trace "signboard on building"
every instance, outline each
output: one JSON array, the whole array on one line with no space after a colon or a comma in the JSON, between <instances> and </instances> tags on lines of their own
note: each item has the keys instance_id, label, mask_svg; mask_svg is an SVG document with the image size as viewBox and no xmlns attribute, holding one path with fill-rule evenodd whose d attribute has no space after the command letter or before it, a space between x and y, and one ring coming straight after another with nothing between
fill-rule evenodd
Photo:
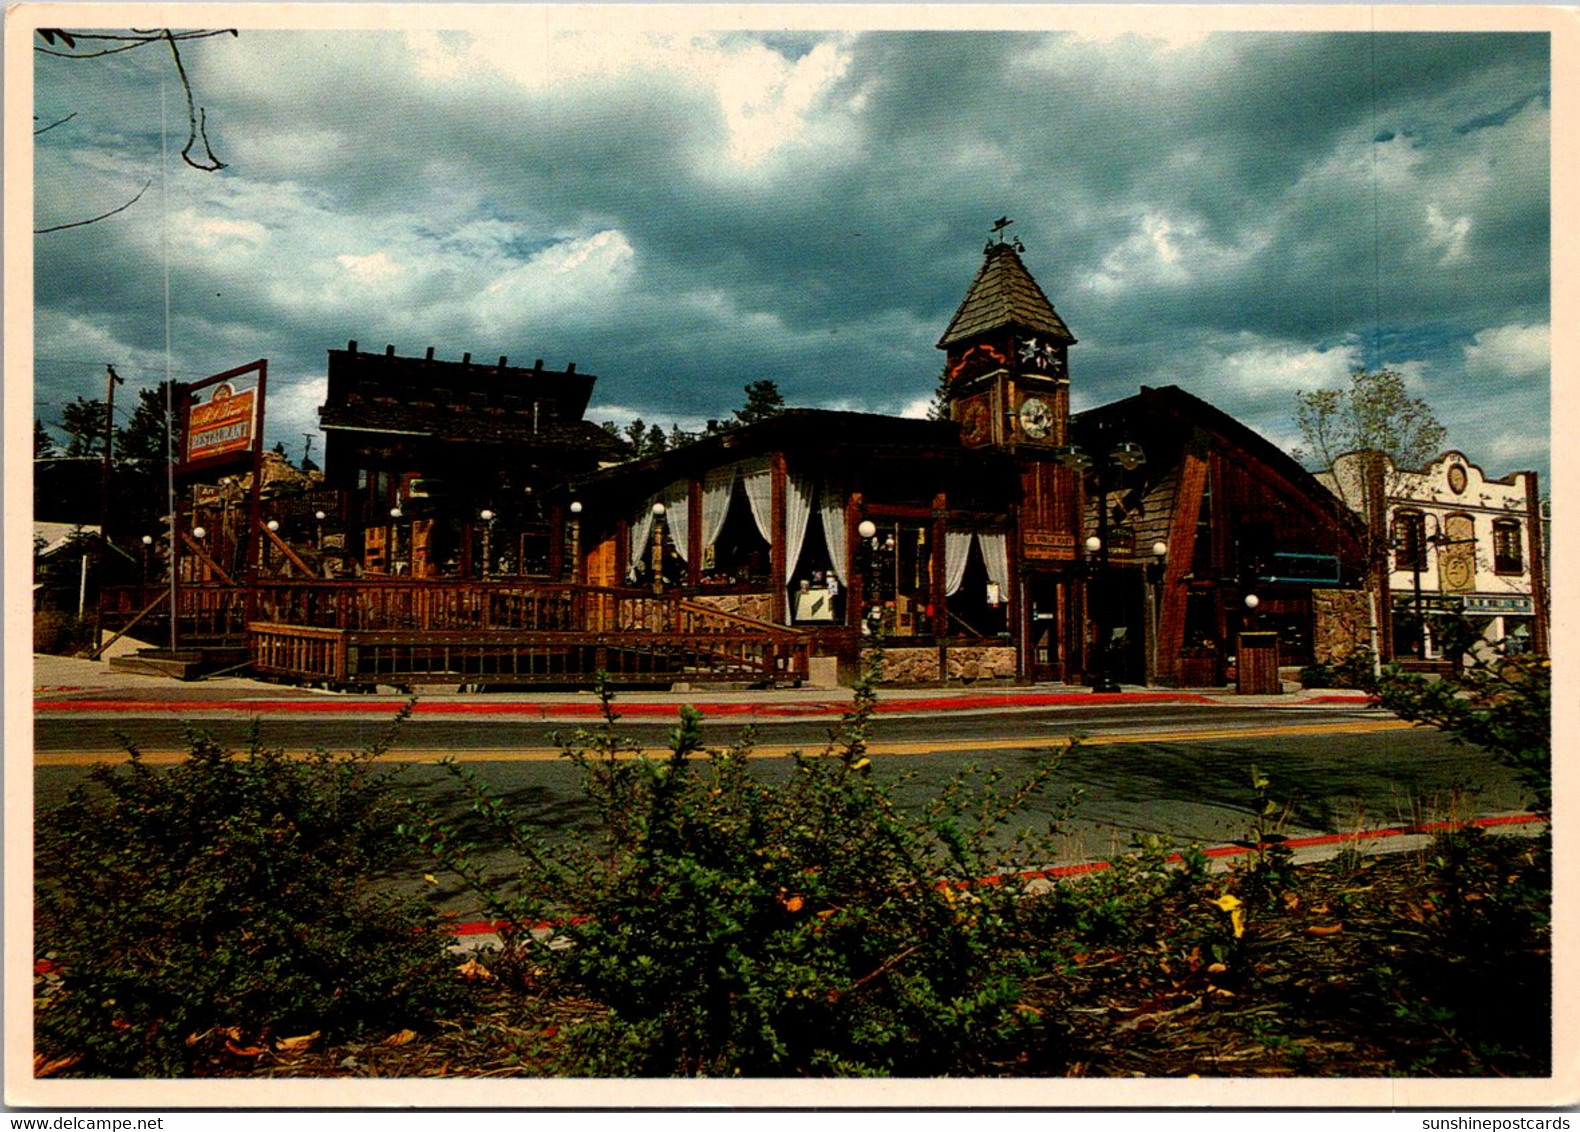
<instances>
[{"instance_id":1,"label":"signboard on building","mask_svg":"<svg viewBox=\"0 0 1580 1132\"><path fill-rule=\"evenodd\" d=\"M184 405L182 451L177 471L183 473L235 464L250 464L261 451L267 362L260 361L187 385Z\"/></svg>"}]
</instances>

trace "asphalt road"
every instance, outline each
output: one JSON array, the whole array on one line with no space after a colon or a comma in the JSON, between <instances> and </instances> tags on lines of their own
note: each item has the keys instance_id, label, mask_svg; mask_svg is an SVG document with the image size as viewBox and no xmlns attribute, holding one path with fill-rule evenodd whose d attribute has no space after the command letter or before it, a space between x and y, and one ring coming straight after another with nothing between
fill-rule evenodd
<instances>
[{"instance_id":1,"label":"asphalt road","mask_svg":"<svg viewBox=\"0 0 1580 1132\"><path fill-rule=\"evenodd\" d=\"M1252 818L1251 765L1259 766L1272 780L1272 795L1288 805L1288 835L1338 833L1395 824L1520 810L1525 802L1512 775L1476 749L1454 744L1433 730L1407 728L1377 709L1136 706L1119 708L1041 709L881 717L873 728L874 773L895 780L900 799L914 803L935 795L967 764L1002 770L1010 778L1028 772L1075 733L1087 733L1087 742L1063 753L1051 785L1027 806L1024 825L1040 829L1059 820L1055 865L1112 855L1139 833L1157 833L1179 844L1218 844L1244 837ZM398 750L401 788L450 812L461 827L481 834L447 774L433 763L443 754L456 754L494 792L552 841L592 830L594 815L581 797L575 771L550 748L545 721L417 719L402 732ZM88 774L88 765L119 749L117 730L149 751L180 750L181 726L176 720L120 718L45 717L37 720L36 803L43 814ZM261 725L263 742L289 749L358 747L380 733L381 724L366 719L268 720ZM760 723L754 772L771 778L788 773L788 748L822 749L831 723L800 720ZM425 889L436 904L465 916L477 912L476 902L447 882ZM626 729L653 750L662 750L666 726L634 722ZM201 724L229 743L246 734L247 722L227 718ZM706 727L710 743L732 742L742 728L733 721ZM410 884L432 865L404 866L398 883ZM505 873L514 865L506 853L494 852L490 864ZM1065 817L1072 790L1080 795Z\"/></svg>"}]
</instances>

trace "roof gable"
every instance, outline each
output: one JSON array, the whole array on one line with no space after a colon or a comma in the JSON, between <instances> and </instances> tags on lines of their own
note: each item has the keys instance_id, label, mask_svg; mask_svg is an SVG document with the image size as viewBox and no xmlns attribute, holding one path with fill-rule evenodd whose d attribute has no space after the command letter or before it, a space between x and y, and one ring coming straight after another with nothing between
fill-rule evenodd
<instances>
[{"instance_id":1,"label":"roof gable","mask_svg":"<svg viewBox=\"0 0 1580 1132\"><path fill-rule=\"evenodd\" d=\"M1065 344L1073 344L1076 340L1019 257L1013 245L1006 243L988 244L984 261L938 344L941 349L995 330L1016 327L1048 335Z\"/></svg>"}]
</instances>

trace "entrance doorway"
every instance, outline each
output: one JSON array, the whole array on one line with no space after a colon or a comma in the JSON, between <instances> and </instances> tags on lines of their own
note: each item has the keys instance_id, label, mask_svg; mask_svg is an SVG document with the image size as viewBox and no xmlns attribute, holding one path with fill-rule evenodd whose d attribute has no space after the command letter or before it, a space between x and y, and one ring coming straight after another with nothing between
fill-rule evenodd
<instances>
[{"instance_id":1,"label":"entrance doorway","mask_svg":"<svg viewBox=\"0 0 1580 1132\"><path fill-rule=\"evenodd\" d=\"M1062 626L1065 620L1062 604L1064 593L1057 576L1049 574L1033 573L1027 576L1026 587L1028 628L1026 669L1028 678L1035 683L1063 681L1065 672Z\"/></svg>"}]
</instances>

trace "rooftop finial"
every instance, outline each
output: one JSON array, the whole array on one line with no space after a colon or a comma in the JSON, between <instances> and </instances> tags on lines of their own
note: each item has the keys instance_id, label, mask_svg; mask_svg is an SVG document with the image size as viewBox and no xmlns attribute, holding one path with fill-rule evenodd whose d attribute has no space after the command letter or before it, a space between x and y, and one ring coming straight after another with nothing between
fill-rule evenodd
<instances>
[{"instance_id":1,"label":"rooftop finial","mask_svg":"<svg viewBox=\"0 0 1580 1132\"><path fill-rule=\"evenodd\" d=\"M1005 243L1004 230L1015 222L1009 218L1004 216L995 220L991 226L991 233L996 237L998 243Z\"/></svg>"}]
</instances>

